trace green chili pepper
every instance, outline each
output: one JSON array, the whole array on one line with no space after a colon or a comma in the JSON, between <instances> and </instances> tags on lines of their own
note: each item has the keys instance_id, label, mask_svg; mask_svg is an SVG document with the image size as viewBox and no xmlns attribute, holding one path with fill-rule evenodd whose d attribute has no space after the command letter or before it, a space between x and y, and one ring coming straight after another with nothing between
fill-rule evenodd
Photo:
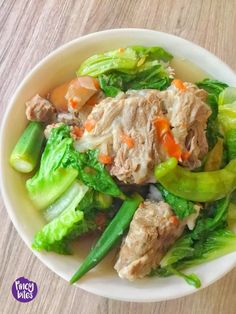
<instances>
[{"instance_id":1,"label":"green chili pepper","mask_svg":"<svg viewBox=\"0 0 236 314\"><path fill-rule=\"evenodd\" d=\"M230 161L226 167L220 170L207 172L192 172L182 167L177 165L173 168L169 168L169 170L164 174L159 172L160 167L164 168L164 164L171 163L168 161L156 166L154 173L157 180L170 192L178 196L188 200L200 202L205 202L212 201L220 199L224 197L233 191L236 187L236 159Z\"/></svg>"},{"instance_id":2,"label":"green chili pepper","mask_svg":"<svg viewBox=\"0 0 236 314\"><path fill-rule=\"evenodd\" d=\"M95 267L107 254L120 237L122 236L124 232L128 227L132 219L135 212L139 205L143 200L143 199L139 194L135 193L131 198L127 198L123 203L116 215L108 226L103 233L101 237L97 242L88 255L78 270L73 276L70 281L70 283L74 283L78 280L91 269Z\"/></svg>"}]
</instances>

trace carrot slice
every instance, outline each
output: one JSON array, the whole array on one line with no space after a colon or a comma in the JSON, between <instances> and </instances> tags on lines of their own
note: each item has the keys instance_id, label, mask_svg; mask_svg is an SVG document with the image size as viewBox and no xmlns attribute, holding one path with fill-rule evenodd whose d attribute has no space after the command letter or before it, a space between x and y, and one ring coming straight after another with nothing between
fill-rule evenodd
<instances>
[{"instance_id":1,"label":"carrot slice","mask_svg":"<svg viewBox=\"0 0 236 314\"><path fill-rule=\"evenodd\" d=\"M68 101L70 106L74 109L76 109L78 105L78 101L79 102L77 97L72 97L74 98L69 98L69 100Z\"/></svg>"},{"instance_id":2,"label":"carrot slice","mask_svg":"<svg viewBox=\"0 0 236 314\"><path fill-rule=\"evenodd\" d=\"M170 131L166 133L165 133L161 141L167 152L169 156L174 157L178 160L180 160L182 152L180 147L179 144L176 143L173 136Z\"/></svg>"},{"instance_id":3,"label":"carrot slice","mask_svg":"<svg viewBox=\"0 0 236 314\"><path fill-rule=\"evenodd\" d=\"M89 120L86 120L84 124L84 128L89 132L91 132L94 128L96 124L96 121L93 119Z\"/></svg>"},{"instance_id":4,"label":"carrot slice","mask_svg":"<svg viewBox=\"0 0 236 314\"><path fill-rule=\"evenodd\" d=\"M103 164L111 164L112 162L112 157L108 155L104 154L102 154L100 153L98 157L98 160Z\"/></svg>"},{"instance_id":5,"label":"carrot slice","mask_svg":"<svg viewBox=\"0 0 236 314\"><path fill-rule=\"evenodd\" d=\"M158 140L159 140L166 150L169 156L174 157L178 160L180 161L188 159L190 155L190 153L186 151L182 152L180 145L176 143L173 135L171 131L170 124L167 118L163 117L157 117L153 122L154 125L156 129L157 135Z\"/></svg>"},{"instance_id":6,"label":"carrot slice","mask_svg":"<svg viewBox=\"0 0 236 314\"><path fill-rule=\"evenodd\" d=\"M82 137L83 133L84 133L84 129L80 127L76 126L74 126L73 129L72 133L76 135L76 137Z\"/></svg>"},{"instance_id":7,"label":"carrot slice","mask_svg":"<svg viewBox=\"0 0 236 314\"><path fill-rule=\"evenodd\" d=\"M181 159L184 161L188 159L190 157L191 153L188 151L183 151L181 155Z\"/></svg>"},{"instance_id":8,"label":"carrot slice","mask_svg":"<svg viewBox=\"0 0 236 314\"><path fill-rule=\"evenodd\" d=\"M175 85L175 87L181 91L186 91L186 87L183 82L182 80L178 79L174 79L172 82L173 85Z\"/></svg>"},{"instance_id":9,"label":"carrot slice","mask_svg":"<svg viewBox=\"0 0 236 314\"><path fill-rule=\"evenodd\" d=\"M124 143L130 148L134 147L134 143L135 145L133 138L129 136L126 134L121 134L121 141Z\"/></svg>"},{"instance_id":10,"label":"carrot slice","mask_svg":"<svg viewBox=\"0 0 236 314\"><path fill-rule=\"evenodd\" d=\"M170 131L170 124L168 120L164 117L157 117L153 122L157 132L158 139L160 140L163 135L167 132Z\"/></svg>"},{"instance_id":11,"label":"carrot slice","mask_svg":"<svg viewBox=\"0 0 236 314\"><path fill-rule=\"evenodd\" d=\"M174 215L169 218L170 223L175 225L178 226L179 224L179 218L178 220L177 216Z\"/></svg>"}]
</instances>

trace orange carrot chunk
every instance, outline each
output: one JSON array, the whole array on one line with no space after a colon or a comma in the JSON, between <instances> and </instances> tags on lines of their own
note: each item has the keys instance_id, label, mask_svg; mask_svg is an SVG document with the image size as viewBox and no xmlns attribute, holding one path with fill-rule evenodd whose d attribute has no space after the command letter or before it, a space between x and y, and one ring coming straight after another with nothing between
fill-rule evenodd
<instances>
[{"instance_id":1,"label":"orange carrot chunk","mask_svg":"<svg viewBox=\"0 0 236 314\"><path fill-rule=\"evenodd\" d=\"M180 147L179 144L176 143L173 136L170 131L166 133L165 133L163 137L162 138L162 143L166 150L169 156L174 157L178 160L180 160L182 152Z\"/></svg>"},{"instance_id":2,"label":"orange carrot chunk","mask_svg":"<svg viewBox=\"0 0 236 314\"><path fill-rule=\"evenodd\" d=\"M74 98L69 98L69 100L68 101L70 106L74 109L76 109L78 105L78 98L76 97L72 97Z\"/></svg>"},{"instance_id":3,"label":"orange carrot chunk","mask_svg":"<svg viewBox=\"0 0 236 314\"><path fill-rule=\"evenodd\" d=\"M84 133L84 129L80 127L76 126L74 126L73 129L72 133L76 135L76 137L82 137L83 133Z\"/></svg>"},{"instance_id":4,"label":"orange carrot chunk","mask_svg":"<svg viewBox=\"0 0 236 314\"><path fill-rule=\"evenodd\" d=\"M89 120L86 120L84 124L84 128L89 132L91 132L94 128L96 124L96 121L93 119Z\"/></svg>"},{"instance_id":5,"label":"orange carrot chunk","mask_svg":"<svg viewBox=\"0 0 236 314\"><path fill-rule=\"evenodd\" d=\"M170 131L170 124L168 120L164 117L157 117L153 122L156 129L158 139L160 140L165 133L169 131Z\"/></svg>"},{"instance_id":6,"label":"orange carrot chunk","mask_svg":"<svg viewBox=\"0 0 236 314\"><path fill-rule=\"evenodd\" d=\"M181 155L181 159L184 161L188 159L190 157L191 153L188 151L183 151Z\"/></svg>"},{"instance_id":7,"label":"orange carrot chunk","mask_svg":"<svg viewBox=\"0 0 236 314\"><path fill-rule=\"evenodd\" d=\"M172 82L172 83L175 87L181 91L185 91L186 90L186 86L184 84L182 80L178 79L174 79Z\"/></svg>"},{"instance_id":8,"label":"orange carrot chunk","mask_svg":"<svg viewBox=\"0 0 236 314\"><path fill-rule=\"evenodd\" d=\"M179 224L179 220L177 216L174 215L169 218L170 223L175 225L178 226Z\"/></svg>"},{"instance_id":9,"label":"orange carrot chunk","mask_svg":"<svg viewBox=\"0 0 236 314\"><path fill-rule=\"evenodd\" d=\"M98 157L98 160L103 164L111 164L112 162L112 157L108 155L104 154L102 154L100 153Z\"/></svg>"},{"instance_id":10,"label":"orange carrot chunk","mask_svg":"<svg viewBox=\"0 0 236 314\"><path fill-rule=\"evenodd\" d=\"M134 141L132 137L131 137L126 134L121 134L121 141L124 143L130 148L134 147L135 142Z\"/></svg>"}]
</instances>

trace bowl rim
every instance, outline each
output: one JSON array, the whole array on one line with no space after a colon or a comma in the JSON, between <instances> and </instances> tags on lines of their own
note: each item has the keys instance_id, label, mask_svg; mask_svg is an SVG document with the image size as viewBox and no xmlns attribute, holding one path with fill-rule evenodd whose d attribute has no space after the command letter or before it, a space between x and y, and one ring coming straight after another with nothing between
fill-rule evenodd
<instances>
[{"instance_id":1,"label":"bowl rim","mask_svg":"<svg viewBox=\"0 0 236 314\"><path fill-rule=\"evenodd\" d=\"M229 75L236 78L235 72L226 64L213 54L204 48L186 39L169 33L157 31L156 30L141 28L116 28L90 33L76 38L60 46L47 55L39 62L34 66L24 78L17 88L9 101L4 115L2 119L0 134L0 173L3 174L4 163L1 151L3 146L4 131L6 128L6 123L10 115L12 107L23 87L38 70L45 64L49 62L56 56L61 54L64 51L84 41L91 39L96 39L97 35L103 34L106 35L125 32L136 33L138 32L143 33L153 33L153 35L164 34L170 38L188 45L211 58L215 62L216 62L222 66L228 71ZM77 283L76 286L88 292L115 300L134 302L156 302L174 299L189 295L206 287L217 281L233 269L236 265L236 258L235 261L228 264L221 273L215 276L213 280L211 280L198 289L187 286L188 289L182 291L178 291L174 294L166 296L165 298L156 296L155 298L150 298L146 297L142 299L133 297L118 296L96 289L94 289L88 285L81 285ZM34 250L32 250L30 241L21 228L21 227L14 214L14 210L11 205L11 202L4 184L4 176L0 175L0 187L3 201L8 214L19 235L34 255L46 266L55 273L68 282L64 273L54 270L53 266L49 262L45 260L42 254Z\"/></svg>"}]
</instances>

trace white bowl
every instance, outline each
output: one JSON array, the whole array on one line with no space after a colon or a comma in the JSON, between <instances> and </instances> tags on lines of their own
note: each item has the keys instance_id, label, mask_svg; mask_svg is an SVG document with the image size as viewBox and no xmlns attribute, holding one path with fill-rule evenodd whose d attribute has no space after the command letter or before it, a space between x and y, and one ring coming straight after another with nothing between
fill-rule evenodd
<instances>
[{"instance_id":1,"label":"white bowl","mask_svg":"<svg viewBox=\"0 0 236 314\"><path fill-rule=\"evenodd\" d=\"M2 126L0 144L0 160L1 186L3 198L10 217L16 229L30 249L34 234L44 223L42 216L33 207L28 199L24 184L25 178L13 170L9 165L9 156L19 136L25 127L27 122L25 117L24 102L37 93L44 94L51 88L75 75L75 71L83 60L94 53L111 49L133 45L144 45L148 46L159 45L166 49L176 56L182 56L201 68L215 78L223 81L236 87L236 75L229 67L208 51L184 39L168 34L150 30L140 29L115 29L91 34L77 39L59 48L39 63L27 76L20 85L10 102ZM78 287L95 294L114 299L129 301L140 301L145 302L167 300L187 295L198 291L177 277L161 278L149 278L131 283L120 279L114 271L101 271L102 267L99 267L78 282ZM190 270L195 272L202 279L202 287L205 287L220 278L232 269L236 263L236 252L208 263L201 265ZM53 271L63 278L68 281L77 268L81 261L81 256L61 256L53 253L33 252L38 258ZM83 256L86 254L83 243L79 247Z\"/></svg>"}]
</instances>

